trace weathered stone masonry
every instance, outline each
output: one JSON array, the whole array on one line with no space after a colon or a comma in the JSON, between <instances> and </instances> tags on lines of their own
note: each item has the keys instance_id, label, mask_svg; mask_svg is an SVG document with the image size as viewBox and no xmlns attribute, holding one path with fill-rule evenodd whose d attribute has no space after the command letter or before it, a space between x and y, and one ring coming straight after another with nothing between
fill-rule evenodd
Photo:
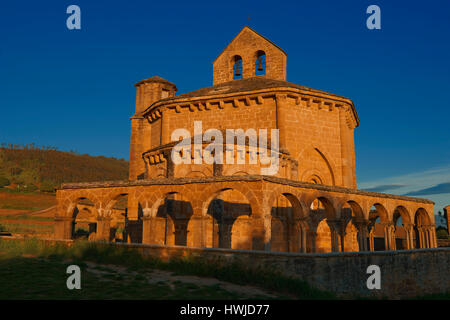
<instances>
[{"instance_id":1,"label":"weathered stone masonry","mask_svg":"<svg viewBox=\"0 0 450 320\"><path fill-rule=\"evenodd\" d=\"M176 96L177 85L159 77L152 77L136 83L136 110L131 119L130 170L128 181L64 184L57 192L58 211L55 220L55 237L60 240L73 238L81 205L89 205L93 218L89 239L183 246L312 253L321 252L394 250L436 247L433 201L357 190L355 163L354 131L360 122L353 102L345 97L295 84L286 81L286 53L270 41L246 26L231 42L213 63L213 86ZM279 159L279 170L274 176L260 176L261 169L267 165L259 161L251 163L252 151L247 140L242 144L244 164L231 163L217 164L175 164L170 157L176 141L170 136L175 129L184 128L193 134L194 121L201 121L203 133L208 129L279 130L279 149L275 150L268 144L268 151L274 151ZM124 226L123 235L118 239L111 230L120 221ZM121 213L116 204L124 199L128 207Z\"/></svg>"},{"instance_id":2,"label":"weathered stone masonry","mask_svg":"<svg viewBox=\"0 0 450 320\"><path fill-rule=\"evenodd\" d=\"M368 228L371 223L369 219L370 208L375 204L382 213L382 223L385 233L386 249L394 250L395 239L393 219L394 212L400 212L407 230L406 249L436 247L436 239L433 225L430 220L428 212L433 212L433 203L427 200L313 184L266 176L235 176L227 177L163 179L94 183L64 184L58 192L58 210L60 214L56 219L56 239L71 239L74 206L81 199L88 199L92 201L98 214L98 224L97 240L109 240L109 224L113 206L120 197L127 195L129 200L139 203L143 214L141 218L143 225L142 243L155 244L183 244L195 247L214 247L212 239L218 232L213 229L214 220L209 211L213 199L222 193L235 191L248 201L250 209L247 216L239 216L234 222L234 229L227 234L231 239L225 247L238 249L271 250L271 245L275 240L280 246L277 251L306 252L317 252L318 239L317 234L320 222L325 221L331 231L329 250L321 251L357 251L373 250L366 239L373 237ZM178 194L191 208L185 226L180 231L186 234L184 242L180 243L163 241L165 219L158 216L158 209L163 205L167 196ZM277 224L280 220L274 213L274 204L280 196L286 197L291 205L293 215L286 217L288 221ZM346 240L346 229L352 223L358 230L358 237L356 245ZM318 198L325 204L324 208L315 209L312 205ZM343 207L350 203L352 215ZM411 221L420 221L420 225L414 225ZM319 244L326 248L326 244Z\"/></svg>"}]
</instances>

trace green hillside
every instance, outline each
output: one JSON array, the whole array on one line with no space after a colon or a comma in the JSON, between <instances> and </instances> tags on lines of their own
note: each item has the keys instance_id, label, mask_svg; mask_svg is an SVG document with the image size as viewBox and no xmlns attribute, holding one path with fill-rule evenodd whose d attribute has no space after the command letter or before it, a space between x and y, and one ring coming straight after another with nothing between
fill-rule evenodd
<instances>
[{"instance_id":1,"label":"green hillside","mask_svg":"<svg viewBox=\"0 0 450 320\"><path fill-rule=\"evenodd\" d=\"M33 191L37 190L46 191L52 191L54 187L64 182L87 182L107 180L120 180L128 178L128 161L111 157L82 155L72 151L68 152L60 151L52 147L38 147L33 144L29 145L8 145L3 143L0 147L0 187L10 185L22 191Z\"/></svg>"}]
</instances>

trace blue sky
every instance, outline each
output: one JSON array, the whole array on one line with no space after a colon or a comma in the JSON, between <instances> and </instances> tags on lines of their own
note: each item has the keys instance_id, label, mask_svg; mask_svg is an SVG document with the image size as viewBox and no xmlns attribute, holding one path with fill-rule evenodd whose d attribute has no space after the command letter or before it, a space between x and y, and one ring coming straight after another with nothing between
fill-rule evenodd
<instances>
[{"instance_id":1,"label":"blue sky","mask_svg":"<svg viewBox=\"0 0 450 320\"><path fill-rule=\"evenodd\" d=\"M450 136L449 132L450 106L447 96L450 92L450 1L416 1L243 1L58 1L2 1L0 5L0 141L19 144L32 142L94 155L103 155L129 159L130 117L133 113L135 98L134 82L157 74L177 84L179 94L212 85L212 62L243 26L248 25L283 48L288 54L288 81L343 95L352 99L356 106L361 122L355 133L358 188L377 188L377 191L426 197L436 201L436 211L450 203ZM66 9L71 3L81 7L81 30L67 30L66 25ZM367 30L366 25L366 7L376 3L381 9L381 30ZM392 184L403 186L392 189Z\"/></svg>"}]
</instances>

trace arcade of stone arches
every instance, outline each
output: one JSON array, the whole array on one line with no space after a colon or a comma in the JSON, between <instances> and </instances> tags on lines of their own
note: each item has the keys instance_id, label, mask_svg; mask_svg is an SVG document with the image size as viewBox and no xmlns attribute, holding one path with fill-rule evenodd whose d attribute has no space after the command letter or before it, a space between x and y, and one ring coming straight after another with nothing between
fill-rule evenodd
<instances>
[{"instance_id":1,"label":"arcade of stone arches","mask_svg":"<svg viewBox=\"0 0 450 320\"><path fill-rule=\"evenodd\" d=\"M437 247L433 214L433 203L428 200L385 195L375 193L302 183L292 186L257 179L248 181L202 182L192 182L187 184L122 186L104 188L100 185L82 189L76 186L68 186L58 190L58 214L55 218L55 237L63 239L77 238L77 226L89 225L84 234L91 240L134 242L152 244L198 247L313 253L365 251L398 250Z\"/></svg>"}]
</instances>

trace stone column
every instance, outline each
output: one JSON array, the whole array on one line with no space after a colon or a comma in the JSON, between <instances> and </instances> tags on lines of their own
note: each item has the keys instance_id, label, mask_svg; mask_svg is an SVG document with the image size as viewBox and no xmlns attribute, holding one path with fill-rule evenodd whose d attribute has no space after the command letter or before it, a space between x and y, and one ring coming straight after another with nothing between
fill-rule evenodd
<instances>
[{"instance_id":1,"label":"stone column","mask_svg":"<svg viewBox=\"0 0 450 320\"><path fill-rule=\"evenodd\" d=\"M384 228L385 249L386 250L395 250L395 244L393 244L393 226L395 229L395 227L392 223L388 222L389 223L382 223L382 224ZM394 236L395 238L395 233Z\"/></svg>"},{"instance_id":2,"label":"stone column","mask_svg":"<svg viewBox=\"0 0 450 320\"><path fill-rule=\"evenodd\" d=\"M202 233L203 227L202 228L203 224L204 217L203 217L199 215L192 215L190 219L188 224L187 237L188 241L187 246L192 247L205 247L204 241L204 237Z\"/></svg>"},{"instance_id":3,"label":"stone column","mask_svg":"<svg viewBox=\"0 0 450 320\"><path fill-rule=\"evenodd\" d=\"M424 235L424 242L425 248L429 248L430 241L429 236L429 227L427 226L425 226L423 231Z\"/></svg>"},{"instance_id":4,"label":"stone column","mask_svg":"<svg viewBox=\"0 0 450 320\"><path fill-rule=\"evenodd\" d=\"M434 228L435 229L433 225L430 225L428 226L427 227L427 246L428 244L427 248L434 248L435 246L435 242L434 238L435 232Z\"/></svg>"},{"instance_id":5,"label":"stone column","mask_svg":"<svg viewBox=\"0 0 450 320\"><path fill-rule=\"evenodd\" d=\"M267 251L271 251L271 217L270 215L264 218L264 250Z\"/></svg>"},{"instance_id":6,"label":"stone column","mask_svg":"<svg viewBox=\"0 0 450 320\"><path fill-rule=\"evenodd\" d=\"M341 240L341 245L340 250L341 252L345 252L345 238L346 234L345 225L343 221L340 221L338 224L339 233ZM338 245L339 243L339 237L338 239Z\"/></svg>"},{"instance_id":7,"label":"stone column","mask_svg":"<svg viewBox=\"0 0 450 320\"><path fill-rule=\"evenodd\" d=\"M171 134L169 131L168 114L168 110L166 109L161 112L161 144L164 145L169 143L170 142Z\"/></svg>"},{"instance_id":8,"label":"stone column","mask_svg":"<svg viewBox=\"0 0 450 320\"><path fill-rule=\"evenodd\" d=\"M287 101L287 96L285 95L276 95L276 103L277 127L279 130L279 146L280 150L286 148L286 119L288 110Z\"/></svg>"},{"instance_id":9,"label":"stone column","mask_svg":"<svg viewBox=\"0 0 450 320\"><path fill-rule=\"evenodd\" d=\"M432 244L432 248L437 248L437 243L436 230L435 225L432 225L431 229L432 239L433 239Z\"/></svg>"},{"instance_id":10,"label":"stone column","mask_svg":"<svg viewBox=\"0 0 450 320\"><path fill-rule=\"evenodd\" d=\"M391 224L390 227L391 243L391 250L397 250L396 245L396 236L395 232L396 226L393 224Z\"/></svg>"},{"instance_id":11,"label":"stone column","mask_svg":"<svg viewBox=\"0 0 450 320\"><path fill-rule=\"evenodd\" d=\"M404 230L405 228L406 238L406 249L411 250L409 249L413 249L413 233L412 235L413 229L413 225L411 224L403 224Z\"/></svg>"},{"instance_id":12,"label":"stone column","mask_svg":"<svg viewBox=\"0 0 450 320\"><path fill-rule=\"evenodd\" d=\"M339 252L339 241L340 225L340 221L338 220L331 220L327 219L327 222L329 226L331 234L331 248L332 252Z\"/></svg>"},{"instance_id":13,"label":"stone column","mask_svg":"<svg viewBox=\"0 0 450 320\"><path fill-rule=\"evenodd\" d=\"M300 222L299 225L301 234L300 237L300 252L305 253L307 252L307 230L305 225L303 224L305 223Z\"/></svg>"},{"instance_id":14,"label":"stone column","mask_svg":"<svg viewBox=\"0 0 450 320\"><path fill-rule=\"evenodd\" d=\"M312 230L308 230L309 240L311 244L311 253L316 253L317 251L316 241L317 239L317 232Z\"/></svg>"},{"instance_id":15,"label":"stone column","mask_svg":"<svg viewBox=\"0 0 450 320\"><path fill-rule=\"evenodd\" d=\"M270 251L270 223L267 227L266 223L266 219L261 217L255 216L257 217L252 217L252 246L253 250L259 250Z\"/></svg>"},{"instance_id":16,"label":"stone column","mask_svg":"<svg viewBox=\"0 0 450 320\"><path fill-rule=\"evenodd\" d=\"M110 227L111 217L107 216L108 217L98 217L97 219L98 223L97 224L97 233L96 240L99 241L110 241Z\"/></svg>"},{"instance_id":17,"label":"stone column","mask_svg":"<svg viewBox=\"0 0 450 320\"><path fill-rule=\"evenodd\" d=\"M74 219L71 217L56 216L54 219L54 238L57 239L65 239L67 240L72 239L73 228L72 224L73 226Z\"/></svg>"},{"instance_id":18,"label":"stone column","mask_svg":"<svg viewBox=\"0 0 450 320\"><path fill-rule=\"evenodd\" d=\"M349 150L350 145L349 144L349 133L350 129L347 124L346 114L346 110L343 105L342 107L338 108L339 112L340 139L341 151L342 183L344 187L353 188L353 181L351 164L351 158Z\"/></svg>"},{"instance_id":19,"label":"stone column","mask_svg":"<svg viewBox=\"0 0 450 320\"><path fill-rule=\"evenodd\" d=\"M150 244L151 242L151 217L149 216L143 216L142 219L142 243L145 244Z\"/></svg>"},{"instance_id":20,"label":"stone column","mask_svg":"<svg viewBox=\"0 0 450 320\"><path fill-rule=\"evenodd\" d=\"M358 231L358 239L359 251L367 251L367 230L368 222L364 221L357 221L356 220L355 225Z\"/></svg>"},{"instance_id":21,"label":"stone column","mask_svg":"<svg viewBox=\"0 0 450 320\"><path fill-rule=\"evenodd\" d=\"M369 224L369 249L370 251L374 251L374 230L375 228L373 224Z\"/></svg>"},{"instance_id":22,"label":"stone column","mask_svg":"<svg viewBox=\"0 0 450 320\"><path fill-rule=\"evenodd\" d=\"M419 241L419 248L424 248L424 242L423 227L421 226L417 226Z\"/></svg>"}]
</instances>

